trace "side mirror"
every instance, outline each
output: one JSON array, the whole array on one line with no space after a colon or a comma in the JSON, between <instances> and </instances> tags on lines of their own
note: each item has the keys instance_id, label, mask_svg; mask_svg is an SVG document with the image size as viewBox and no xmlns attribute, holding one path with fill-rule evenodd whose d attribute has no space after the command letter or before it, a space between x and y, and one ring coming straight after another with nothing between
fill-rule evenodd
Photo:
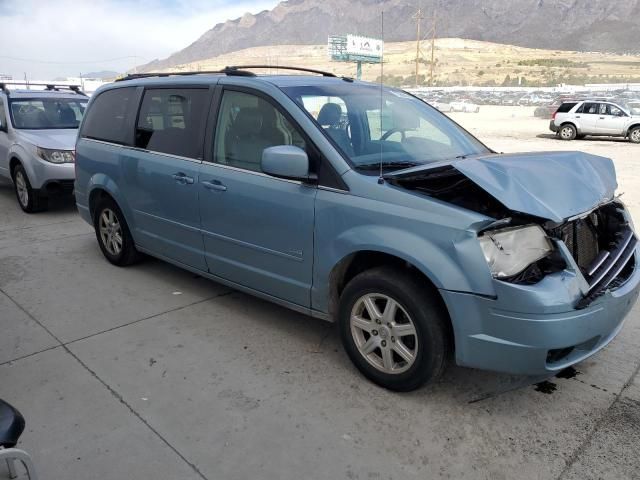
<instances>
[{"instance_id":1,"label":"side mirror","mask_svg":"<svg viewBox=\"0 0 640 480\"><path fill-rule=\"evenodd\" d=\"M281 178L308 181L315 179L315 175L311 174L309 170L309 160L306 152L297 146L289 145L279 145L264 149L261 161L261 167L263 172L270 175Z\"/></svg>"}]
</instances>

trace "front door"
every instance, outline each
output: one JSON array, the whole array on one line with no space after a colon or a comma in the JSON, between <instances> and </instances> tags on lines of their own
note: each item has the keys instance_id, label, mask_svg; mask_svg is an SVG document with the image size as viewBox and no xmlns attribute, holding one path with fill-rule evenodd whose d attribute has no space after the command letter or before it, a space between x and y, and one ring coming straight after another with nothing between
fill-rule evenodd
<instances>
[{"instance_id":1,"label":"front door","mask_svg":"<svg viewBox=\"0 0 640 480\"><path fill-rule=\"evenodd\" d=\"M133 233L137 243L152 252L195 268L206 271L198 205L198 178L202 156L202 132L206 117L208 89L166 88L162 89L147 89L144 93L135 132L135 147L124 149L122 154L123 192L134 214Z\"/></svg>"},{"instance_id":2,"label":"front door","mask_svg":"<svg viewBox=\"0 0 640 480\"><path fill-rule=\"evenodd\" d=\"M306 149L305 142L298 129L266 98L257 94L225 89L220 104L211 161L203 163L199 177L200 208L207 266L210 273L233 282L304 307L309 307L313 261L314 206L317 188L299 182L277 178L262 173L260 164L263 150L269 146L284 145L296 145Z\"/></svg>"},{"instance_id":3,"label":"front door","mask_svg":"<svg viewBox=\"0 0 640 480\"><path fill-rule=\"evenodd\" d=\"M598 132L602 134L617 135L622 135L629 117L618 107L612 104L601 104L600 114L598 118L597 127Z\"/></svg>"}]
</instances>

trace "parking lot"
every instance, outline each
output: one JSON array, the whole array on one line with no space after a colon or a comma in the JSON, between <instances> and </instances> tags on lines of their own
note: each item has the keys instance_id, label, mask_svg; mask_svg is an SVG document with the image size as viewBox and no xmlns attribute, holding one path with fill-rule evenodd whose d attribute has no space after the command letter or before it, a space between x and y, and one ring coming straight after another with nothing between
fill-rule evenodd
<instances>
[{"instance_id":1,"label":"parking lot","mask_svg":"<svg viewBox=\"0 0 640 480\"><path fill-rule=\"evenodd\" d=\"M55 201L48 212L28 216L19 209L10 185L1 184L0 195L0 397L20 408L28 423L20 445L32 454L41 479L264 479L541 478L638 478L640 439L640 304L635 307L620 335L606 349L559 378L533 379L451 367L440 382L405 395L386 391L362 379L342 350L335 327L226 288L152 258L125 270L109 265L100 252L92 229L79 218L71 201ZM614 158L624 199L636 218L640 218L640 145L599 139L571 142L556 141L547 128L549 122L532 117L532 107L482 107L479 114L452 114L453 118L497 151L558 150L577 149ZM0 478L9 478L2 464Z\"/></svg>"}]
</instances>

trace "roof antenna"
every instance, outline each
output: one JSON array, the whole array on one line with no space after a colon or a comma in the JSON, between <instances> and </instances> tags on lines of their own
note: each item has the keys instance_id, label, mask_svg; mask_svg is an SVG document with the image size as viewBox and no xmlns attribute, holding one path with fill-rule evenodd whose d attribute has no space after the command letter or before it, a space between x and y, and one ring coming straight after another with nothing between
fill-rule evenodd
<instances>
[{"instance_id":1,"label":"roof antenna","mask_svg":"<svg viewBox=\"0 0 640 480\"><path fill-rule=\"evenodd\" d=\"M382 139L383 112L384 100L383 94L384 68L384 61L384 9L381 12L381 36L382 44L380 68L381 75L380 76L380 134ZM380 185L384 184L383 171L383 144L381 139L380 144L380 163L378 183Z\"/></svg>"}]
</instances>

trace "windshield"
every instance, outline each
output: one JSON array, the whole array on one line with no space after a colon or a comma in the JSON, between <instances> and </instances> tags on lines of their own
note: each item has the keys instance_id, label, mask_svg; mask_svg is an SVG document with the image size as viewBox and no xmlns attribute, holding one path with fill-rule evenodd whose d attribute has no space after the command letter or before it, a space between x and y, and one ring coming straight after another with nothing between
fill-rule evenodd
<instances>
[{"instance_id":1,"label":"windshield","mask_svg":"<svg viewBox=\"0 0 640 480\"><path fill-rule=\"evenodd\" d=\"M355 168L374 168L382 163L383 168L398 168L441 161L490 152L484 145L448 118L422 101L402 91L385 88L382 92L379 86L346 83L342 85L282 87L283 91L309 113L323 130L340 149Z\"/></svg>"},{"instance_id":2,"label":"windshield","mask_svg":"<svg viewBox=\"0 0 640 480\"><path fill-rule=\"evenodd\" d=\"M87 99L53 98L33 98L31 99L14 99L10 101L10 110L13 126L17 129L77 129L83 117L87 104Z\"/></svg>"}]
</instances>

